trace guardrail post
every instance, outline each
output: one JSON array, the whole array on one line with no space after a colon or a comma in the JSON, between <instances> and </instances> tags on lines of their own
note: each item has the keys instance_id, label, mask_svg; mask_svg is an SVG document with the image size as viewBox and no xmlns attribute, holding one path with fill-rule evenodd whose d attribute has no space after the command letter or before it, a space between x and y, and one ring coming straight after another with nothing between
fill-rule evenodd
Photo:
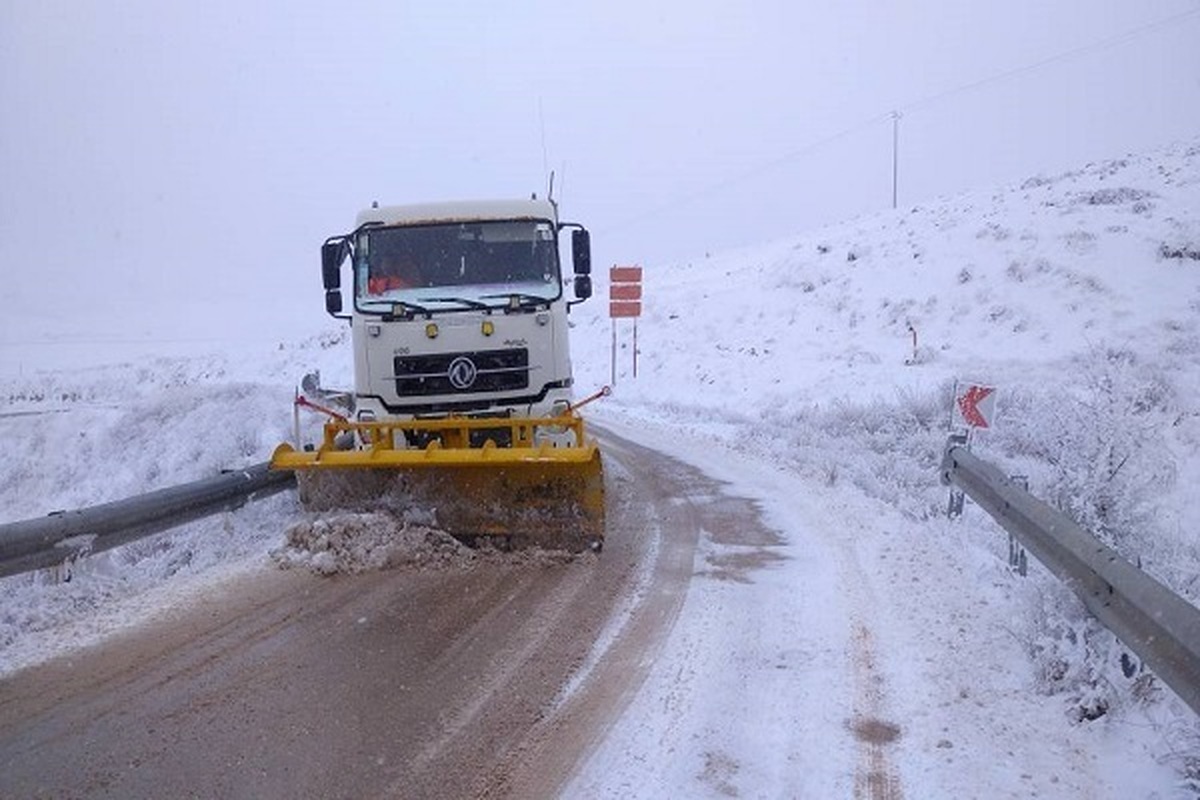
<instances>
[{"instance_id":1,"label":"guardrail post","mask_svg":"<svg viewBox=\"0 0 1200 800\"><path fill-rule=\"evenodd\" d=\"M952 484L949 484L950 493L947 511L949 519L959 518L963 514L965 499L965 495L963 491ZM950 434L947 445L947 454L951 447L959 446L969 449L970 439L969 430Z\"/></svg>"},{"instance_id":2,"label":"guardrail post","mask_svg":"<svg viewBox=\"0 0 1200 800\"><path fill-rule=\"evenodd\" d=\"M1028 566L1027 552L1015 535L1009 532L1009 565L1012 570L1022 577L1027 577ZM1028 492L1028 476L1015 475L1010 477L1011 482L1022 490Z\"/></svg>"}]
</instances>

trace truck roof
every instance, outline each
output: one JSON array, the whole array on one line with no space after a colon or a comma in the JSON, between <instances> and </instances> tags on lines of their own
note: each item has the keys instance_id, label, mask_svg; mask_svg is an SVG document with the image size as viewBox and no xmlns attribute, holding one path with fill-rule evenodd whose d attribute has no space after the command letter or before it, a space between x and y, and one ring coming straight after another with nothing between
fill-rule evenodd
<instances>
[{"instance_id":1,"label":"truck roof","mask_svg":"<svg viewBox=\"0 0 1200 800\"><path fill-rule=\"evenodd\" d=\"M520 219L558 221L555 206L547 200L537 199L507 199L496 200L457 201L374 207L359 212L356 227L368 222L378 222L386 225L447 223L486 220L509 220Z\"/></svg>"}]
</instances>

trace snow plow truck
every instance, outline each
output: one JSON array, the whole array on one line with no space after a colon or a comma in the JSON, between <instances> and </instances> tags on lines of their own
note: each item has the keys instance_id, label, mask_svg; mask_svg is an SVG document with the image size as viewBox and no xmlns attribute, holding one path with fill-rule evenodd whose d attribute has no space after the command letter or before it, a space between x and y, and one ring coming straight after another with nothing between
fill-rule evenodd
<instances>
[{"instance_id":1,"label":"snow plow truck","mask_svg":"<svg viewBox=\"0 0 1200 800\"><path fill-rule=\"evenodd\" d=\"M576 551L601 549L604 533L604 486L599 448L587 435L578 407L608 391L604 390L575 405L568 339L568 310L591 295L589 232L579 224L560 222L554 201L534 199L372 207L359 213L354 231L326 239L321 249L326 311L349 323L354 360L354 391L331 392L321 388L317 375L306 376L296 397L296 443L277 447L271 467L296 471L302 502L313 510L415 506L431 510L441 528L465 540L496 536L512 548L533 545ZM302 444L298 414L303 405L328 415L321 443ZM573 275L569 300L563 276L560 233L571 230L569 249ZM342 278L348 260L351 303L345 312Z\"/></svg>"}]
</instances>

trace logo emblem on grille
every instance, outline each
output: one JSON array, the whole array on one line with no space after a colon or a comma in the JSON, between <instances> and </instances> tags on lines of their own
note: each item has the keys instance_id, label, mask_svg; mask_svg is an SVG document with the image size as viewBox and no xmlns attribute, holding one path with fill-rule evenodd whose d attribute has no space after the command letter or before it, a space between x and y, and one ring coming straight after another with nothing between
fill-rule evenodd
<instances>
[{"instance_id":1,"label":"logo emblem on grille","mask_svg":"<svg viewBox=\"0 0 1200 800\"><path fill-rule=\"evenodd\" d=\"M475 363L467 357L461 356L451 362L448 369L448 378L450 382L456 389L465 390L473 385L477 377L478 372Z\"/></svg>"}]
</instances>

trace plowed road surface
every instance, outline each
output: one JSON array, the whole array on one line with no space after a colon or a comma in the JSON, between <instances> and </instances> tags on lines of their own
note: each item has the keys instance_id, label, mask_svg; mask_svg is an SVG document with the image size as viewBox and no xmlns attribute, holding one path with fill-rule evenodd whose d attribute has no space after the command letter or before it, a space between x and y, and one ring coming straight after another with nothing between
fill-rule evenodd
<instances>
[{"instance_id":1,"label":"plowed road surface","mask_svg":"<svg viewBox=\"0 0 1200 800\"><path fill-rule=\"evenodd\" d=\"M105 644L21 673L0 683L0 793L7 797L552 797L598 741L637 689L677 615L693 574L693 558L700 529L756 544L770 539L747 507L736 507L705 476L685 465L610 435L605 437L609 484L608 538L604 553L567 563L506 563L461 571L390 571L322 578L298 571L268 570L164 621L109 639Z\"/></svg>"}]
</instances>

